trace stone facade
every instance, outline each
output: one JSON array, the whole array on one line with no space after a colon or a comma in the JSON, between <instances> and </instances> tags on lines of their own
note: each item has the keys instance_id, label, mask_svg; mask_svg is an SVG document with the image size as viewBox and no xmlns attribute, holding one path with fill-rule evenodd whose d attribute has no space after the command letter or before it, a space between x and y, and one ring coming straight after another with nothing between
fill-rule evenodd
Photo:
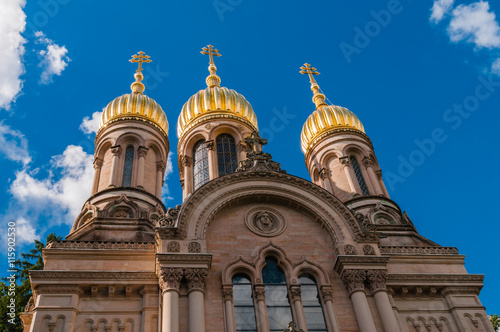
<instances>
[{"instance_id":1,"label":"stone facade","mask_svg":"<svg viewBox=\"0 0 500 332\"><path fill-rule=\"evenodd\" d=\"M467 274L463 257L456 248L443 247L420 235L408 216L389 196L385 188L371 142L363 132L344 128L335 128L317 138L306 153L306 162L312 181L289 175L261 147L267 142L260 138L252 124L222 112L213 112L201 116L183 132L177 148L181 182L184 192L182 205L167 209L161 201L161 191L169 147L168 136L148 122L125 118L100 129L96 138L96 169L93 190L65 241L49 243L44 250L45 270L31 272L33 302L22 315L25 331L132 332L237 331L238 320L234 295L233 276L242 275L250 280L256 332L270 331L267 290L263 276L266 260L272 258L284 274L291 316L298 330L308 331L310 318L299 278L305 274L315 281L326 331L392 332L396 331L419 332L494 331L478 298L484 276ZM219 134L230 134L234 139L240 168L223 176L219 175L216 140ZM195 191L193 175L193 148L198 140L206 141L209 180ZM130 186L123 186L125 161L124 152L130 145L134 152Z\"/></svg>"}]
</instances>

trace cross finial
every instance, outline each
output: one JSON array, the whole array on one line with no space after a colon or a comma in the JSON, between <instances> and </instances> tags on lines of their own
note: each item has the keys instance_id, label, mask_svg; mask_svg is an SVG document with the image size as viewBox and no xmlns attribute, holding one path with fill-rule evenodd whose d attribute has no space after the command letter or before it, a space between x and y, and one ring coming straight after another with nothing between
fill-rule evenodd
<instances>
[{"instance_id":1,"label":"cross finial","mask_svg":"<svg viewBox=\"0 0 500 332\"><path fill-rule=\"evenodd\" d=\"M148 55L145 55L145 52L141 51L137 53L139 54L132 55L132 59L129 60L130 62L135 63L139 63L138 68L136 71L137 73L141 73L142 71L142 64L143 62L148 63L152 62L152 61Z\"/></svg>"},{"instance_id":2,"label":"cross finial","mask_svg":"<svg viewBox=\"0 0 500 332\"><path fill-rule=\"evenodd\" d=\"M213 46L211 45L207 45L207 47L203 47L201 52L200 53L205 55L209 55L209 59L210 59L209 63L212 64L214 64L213 57L214 56L220 57L221 55L217 49L213 48Z\"/></svg>"},{"instance_id":3,"label":"cross finial","mask_svg":"<svg viewBox=\"0 0 500 332\"><path fill-rule=\"evenodd\" d=\"M316 82L313 75L318 75L320 74L317 70L316 68L310 66L310 64L306 63L302 66L299 68L301 69L300 73L303 74L308 74L310 78L310 83L316 83Z\"/></svg>"},{"instance_id":4,"label":"cross finial","mask_svg":"<svg viewBox=\"0 0 500 332\"><path fill-rule=\"evenodd\" d=\"M269 142L265 139L261 138L259 132L255 131L253 131L250 136L244 139L244 142L251 146L254 152L258 153L262 152L262 145L265 145Z\"/></svg>"},{"instance_id":5,"label":"cross finial","mask_svg":"<svg viewBox=\"0 0 500 332\"><path fill-rule=\"evenodd\" d=\"M317 109L320 107L325 106L327 105L325 101L325 95L321 94L319 86L314 78L314 75L318 75L321 74L317 71L318 70L310 65L311 64L305 63L304 65L300 67L301 71L299 72L302 74L308 74L310 78L311 88L313 92L313 101L315 104Z\"/></svg>"},{"instance_id":6,"label":"cross finial","mask_svg":"<svg viewBox=\"0 0 500 332\"><path fill-rule=\"evenodd\" d=\"M213 56L221 57L220 56L222 55L218 52L220 51L216 49L211 45L207 45L207 47L203 47L201 52L200 53L205 55L209 55L210 62L209 63L209 68L210 75L207 77L206 82L208 87L219 87L220 85L220 79L216 74L217 69L213 60Z\"/></svg>"}]
</instances>

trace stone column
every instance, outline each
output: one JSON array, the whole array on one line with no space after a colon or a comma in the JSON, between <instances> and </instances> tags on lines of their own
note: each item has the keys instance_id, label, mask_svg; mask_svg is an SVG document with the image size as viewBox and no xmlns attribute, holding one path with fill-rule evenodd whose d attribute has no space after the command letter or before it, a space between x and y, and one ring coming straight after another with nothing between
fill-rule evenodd
<instances>
[{"instance_id":1,"label":"stone column","mask_svg":"<svg viewBox=\"0 0 500 332\"><path fill-rule=\"evenodd\" d=\"M93 195L97 192L99 187L100 175L103 163L103 160L99 158L96 157L93 165L95 170L94 175L93 183L92 188L91 195Z\"/></svg>"},{"instance_id":2,"label":"stone column","mask_svg":"<svg viewBox=\"0 0 500 332\"><path fill-rule=\"evenodd\" d=\"M343 157L339 158L340 163L342 164L351 192L356 193L357 191L353 181L353 179L350 168L350 163L348 155Z\"/></svg>"},{"instance_id":3,"label":"stone column","mask_svg":"<svg viewBox=\"0 0 500 332\"><path fill-rule=\"evenodd\" d=\"M111 151L113 155L112 159L111 170L109 187L116 187L118 181L117 177L119 164L119 158L122 150L119 144L115 146L111 147Z\"/></svg>"},{"instance_id":4,"label":"stone column","mask_svg":"<svg viewBox=\"0 0 500 332\"><path fill-rule=\"evenodd\" d=\"M138 168L137 187L142 189L144 187L145 165L145 158L149 150L149 149L141 145L138 149Z\"/></svg>"},{"instance_id":5,"label":"stone column","mask_svg":"<svg viewBox=\"0 0 500 332\"><path fill-rule=\"evenodd\" d=\"M185 200L193 191L193 184L194 178L193 180L192 162L192 158L185 155L181 157L181 163L184 168L184 182L183 199Z\"/></svg>"},{"instance_id":6,"label":"stone column","mask_svg":"<svg viewBox=\"0 0 500 332\"><path fill-rule=\"evenodd\" d=\"M367 270L367 278L370 284L371 290L372 288L373 295L385 332L398 331L399 329L398 325L388 296L385 282L387 278L387 271L383 270Z\"/></svg>"},{"instance_id":7,"label":"stone column","mask_svg":"<svg viewBox=\"0 0 500 332\"><path fill-rule=\"evenodd\" d=\"M375 332L377 331L373 320L365 293L364 284L366 277L366 272L363 270L351 269L353 270L343 270L342 279L346 286L352 302L359 327L361 332Z\"/></svg>"},{"instance_id":8,"label":"stone column","mask_svg":"<svg viewBox=\"0 0 500 332\"><path fill-rule=\"evenodd\" d=\"M289 289L289 293L290 299L295 309L295 312L297 316L296 318L299 330L301 329L305 332L307 332L307 326L303 307L301 297L301 292L300 285L292 285Z\"/></svg>"},{"instance_id":9,"label":"stone column","mask_svg":"<svg viewBox=\"0 0 500 332\"><path fill-rule=\"evenodd\" d=\"M375 172L376 175L380 185L383 191L385 196L388 198L390 198L387 190L383 181L382 172L383 171L379 170Z\"/></svg>"},{"instance_id":10,"label":"stone column","mask_svg":"<svg viewBox=\"0 0 500 332\"><path fill-rule=\"evenodd\" d=\"M216 151L214 148L214 140L210 140L205 142L207 149L208 156L209 174L209 179L211 180L217 177L218 175L217 158Z\"/></svg>"},{"instance_id":11,"label":"stone column","mask_svg":"<svg viewBox=\"0 0 500 332\"><path fill-rule=\"evenodd\" d=\"M163 175L166 167L164 162L162 161L156 163L156 179L155 196L159 199L161 200L162 191L163 183Z\"/></svg>"},{"instance_id":12,"label":"stone column","mask_svg":"<svg viewBox=\"0 0 500 332\"><path fill-rule=\"evenodd\" d=\"M204 268L187 268L185 271L185 275L188 285L188 298L189 310L188 314L189 320L189 332L205 332L205 322L204 299L204 293L205 281L208 274L208 269Z\"/></svg>"},{"instance_id":13,"label":"stone column","mask_svg":"<svg viewBox=\"0 0 500 332\"><path fill-rule=\"evenodd\" d=\"M254 285L254 301L256 301L256 307L255 305L256 312L257 328L258 332L264 332L269 331L269 320L266 307L265 300L265 285Z\"/></svg>"},{"instance_id":14,"label":"stone column","mask_svg":"<svg viewBox=\"0 0 500 332\"><path fill-rule=\"evenodd\" d=\"M236 327L234 319L234 313L233 290L233 286L231 285L224 285L223 288L224 309L225 315L225 331L228 332L234 332L236 331Z\"/></svg>"},{"instance_id":15,"label":"stone column","mask_svg":"<svg viewBox=\"0 0 500 332\"><path fill-rule=\"evenodd\" d=\"M330 180L329 176L329 172L328 169L324 168L322 168L319 172L319 176L321 179L323 183L325 189L331 193L334 194Z\"/></svg>"},{"instance_id":16,"label":"stone column","mask_svg":"<svg viewBox=\"0 0 500 332\"><path fill-rule=\"evenodd\" d=\"M161 268L160 275L160 286L162 290L162 295L163 301L162 306L162 332L179 332L179 288L181 280L183 276L183 270L180 268Z\"/></svg>"},{"instance_id":17,"label":"stone column","mask_svg":"<svg viewBox=\"0 0 500 332\"><path fill-rule=\"evenodd\" d=\"M364 165L369 177L371 183L374 190L375 194L379 195L383 195L384 193L381 187L378 179L374 171L373 166L373 162L370 158L366 157L363 160L363 165Z\"/></svg>"},{"instance_id":18,"label":"stone column","mask_svg":"<svg viewBox=\"0 0 500 332\"><path fill-rule=\"evenodd\" d=\"M336 318L335 313L333 306L333 292L331 286L327 285L323 285L320 289L321 297L323 304L325 318L328 331L340 332L340 327Z\"/></svg>"}]
</instances>

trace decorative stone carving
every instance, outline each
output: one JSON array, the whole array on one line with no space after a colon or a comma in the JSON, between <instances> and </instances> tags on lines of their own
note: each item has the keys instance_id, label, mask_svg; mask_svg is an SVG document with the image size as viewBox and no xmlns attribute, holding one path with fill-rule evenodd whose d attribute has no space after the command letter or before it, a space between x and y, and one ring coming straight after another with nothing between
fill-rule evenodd
<instances>
[{"instance_id":1,"label":"decorative stone carving","mask_svg":"<svg viewBox=\"0 0 500 332\"><path fill-rule=\"evenodd\" d=\"M381 254L408 254L429 255L454 255L459 254L458 248L452 247L425 247L403 246L383 246L379 247Z\"/></svg>"},{"instance_id":2,"label":"decorative stone carving","mask_svg":"<svg viewBox=\"0 0 500 332\"><path fill-rule=\"evenodd\" d=\"M227 285L229 286L223 286L223 297L224 301L233 301L233 290L232 285Z\"/></svg>"},{"instance_id":3,"label":"decorative stone carving","mask_svg":"<svg viewBox=\"0 0 500 332\"><path fill-rule=\"evenodd\" d=\"M331 287L329 286L324 286L326 285L322 286L321 287L320 291L321 293L321 297L323 301L332 301L333 299L333 292Z\"/></svg>"},{"instance_id":4,"label":"decorative stone carving","mask_svg":"<svg viewBox=\"0 0 500 332\"><path fill-rule=\"evenodd\" d=\"M139 159L140 158L142 158L146 157L147 154L149 150L149 148L142 146L140 146L137 151Z\"/></svg>"},{"instance_id":5,"label":"decorative stone carving","mask_svg":"<svg viewBox=\"0 0 500 332\"><path fill-rule=\"evenodd\" d=\"M370 245L364 245L363 247L363 251L364 255L376 255L375 249Z\"/></svg>"},{"instance_id":6,"label":"decorative stone carving","mask_svg":"<svg viewBox=\"0 0 500 332\"><path fill-rule=\"evenodd\" d=\"M161 287L163 291L170 290L174 290L179 291L180 283L183 276L183 270L180 268L161 268L160 275L160 287Z\"/></svg>"},{"instance_id":7,"label":"decorative stone carving","mask_svg":"<svg viewBox=\"0 0 500 332\"><path fill-rule=\"evenodd\" d=\"M97 156L94 160L93 167L94 165L94 169L99 169L101 168L103 164L103 160L101 158L97 158Z\"/></svg>"},{"instance_id":8,"label":"decorative stone carving","mask_svg":"<svg viewBox=\"0 0 500 332\"><path fill-rule=\"evenodd\" d=\"M187 166L191 166L192 164L192 158L188 156L184 155L181 158L181 162L182 166L186 167Z\"/></svg>"},{"instance_id":9,"label":"decorative stone carving","mask_svg":"<svg viewBox=\"0 0 500 332\"><path fill-rule=\"evenodd\" d=\"M351 294L356 291L364 291L364 284L366 277L366 273L364 270L348 269L349 270L344 270L344 271L341 278L345 284L349 294Z\"/></svg>"},{"instance_id":10,"label":"decorative stone carving","mask_svg":"<svg viewBox=\"0 0 500 332\"><path fill-rule=\"evenodd\" d=\"M180 252L180 246L179 242L175 241L169 241L167 245L167 252L172 252L177 253L175 252Z\"/></svg>"},{"instance_id":11,"label":"decorative stone carving","mask_svg":"<svg viewBox=\"0 0 500 332\"><path fill-rule=\"evenodd\" d=\"M52 322L48 323L48 326L49 332L54 332L55 330L56 324L55 322Z\"/></svg>"},{"instance_id":12,"label":"decorative stone carving","mask_svg":"<svg viewBox=\"0 0 500 332\"><path fill-rule=\"evenodd\" d=\"M382 174L382 170L378 170L376 171L375 172L375 173L377 177L378 180L382 180L383 178Z\"/></svg>"},{"instance_id":13,"label":"decorative stone carving","mask_svg":"<svg viewBox=\"0 0 500 332\"><path fill-rule=\"evenodd\" d=\"M252 170L254 171L286 173L286 171L281 169L280 164L272 160L272 156L268 153L264 153L261 146L267 144L267 140L260 137L259 133L256 131L252 132L250 137L244 139L245 144L253 149L247 149L246 160L240 161L238 169L235 171L240 172Z\"/></svg>"},{"instance_id":14,"label":"decorative stone carving","mask_svg":"<svg viewBox=\"0 0 500 332\"><path fill-rule=\"evenodd\" d=\"M214 141L212 140L208 140L210 141L206 141L205 144L206 148L209 150L213 150L214 148Z\"/></svg>"},{"instance_id":15,"label":"decorative stone carving","mask_svg":"<svg viewBox=\"0 0 500 332\"><path fill-rule=\"evenodd\" d=\"M386 290L387 271L385 270L367 270L366 272L366 276L372 290L374 292L382 290Z\"/></svg>"},{"instance_id":16,"label":"decorative stone carving","mask_svg":"<svg viewBox=\"0 0 500 332\"><path fill-rule=\"evenodd\" d=\"M188 245L188 252L193 253L200 253L201 251L201 247L200 243L196 242L190 242Z\"/></svg>"},{"instance_id":17,"label":"decorative stone carving","mask_svg":"<svg viewBox=\"0 0 500 332\"><path fill-rule=\"evenodd\" d=\"M475 328L479 328L479 323L477 319L471 319L471 321Z\"/></svg>"},{"instance_id":18,"label":"decorative stone carving","mask_svg":"<svg viewBox=\"0 0 500 332\"><path fill-rule=\"evenodd\" d=\"M97 332L98 330L98 326L91 326L91 332Z\"/></svg>"},{"instance_id":19,"label":"decorative stone carving","mask_svg":"<svg viewBox=\"0 0 500 332\"><path fill-rule=\"evenodd\" d=\"M105 332L111 332L112 330L112 326L105 326Z\"/></svg>"},{"instance_id":20,"label":"decorative stone carving","mask_svg":"<svg viewBox=\"0 0 500 332\"><path fill-rule=\"evenodd\" d=\"M292 302L299 301L301 301L301 290L299 285L293 285L295 286L290 286L289 291L289 295Z\"/></svg>"},{"instance_id":21,"label":"decorative stone carving","mask_svg":"<svg viewBox=\"0 0 500 332\"><path fill-rule=\"evenodd\" d=\"M169 208L166 213L165 216L159 218L158 222L158 226L163 227L171 227L175 226L181 207L181 205L178 205L174 208Z\"/></svg>"},{"instance_id":22,"label":"decorative stone carving","mask_svg":"<svg viewBox=\"0 0 500 332\"><path fill-rule=\"evenodd\" d=\"M323 180L327 178L329 174L329 173L328 169L327 169L323 167L323 168L320 169L319 173L319 177Z\"/></svg>"},{"instance_id":23,"label":"decorative stone carving","mask_svg":"<svg viewBox=\"0 0 500 332\"><path fill-rule=\"evenodd\" d=\"M204 291L205 281L208 274L208 269L204 268L188 268L186 269L185 270L185 277L188 283L188 289L189 291L194 290L199 290Z\"/></svg>"},{"instance_id":24,"label":"decorative stone carving","mask_svg":"<svg viewBox=\"0 0 500 332\"><path fill-rule=\"evenodd\" d=\"M280 234L284 231L286 226L284 218L279 211L275 209L268 206L257 206L248 210L245 216L245 224L249 230L258 235L266 237L272 237L276 236Z\"/></svg>"},{"instance_id":25,"label":"decorative stone carving","mask_svg":"<svg viewBox=\"0 0 500 332\"><path fill-rule=\"evenodd\" d=\"M156 170L159 171L164 172L166 167L165 163L162 161L160 161L156 163Z\"/></svg>"},{"instance_id":26,"label":"decorative stone carving","mask_svg":"<svg viewBox=\"0 0 500 332\"><path fill-rule=\"evenodd\" d=\"M257 301L261 300L264 301L265 299L265 289L263 285L262 286L258 285L260 286L254 286L254 297Z\"/></svg>"},{"instance_id":27,"label":"decorative stone carving","mask_svg":"<svg viewBox=\"0 0 500 332\"><path fill-rule=\"evenodd\" d=\"M125 326L118 326L118 332L124 332L125 330Z\"/></svg>"},{"instance_id":28,"label":"decorative stone carving","mask_svg":"<svg viewBox=\"0 0 500 332\"><path fill-rule=\"evenodd\" d=\"M349 156L344 156L339 158L339 162L345 167L349 167L350 165Z\"/></svg>"},{"instance_id":29,"label":"decorative stone carving","mask_svg":"<svg viewBox=\"0 0 500 332\"><path fill-rule=\"evenodd\" d=\"M46 248L59 248L82 249L139 249L154 249L154 243L146 242L105 242L83 241L53 241L47 244Z\"/></svg>"},{"instance_id":30,"label":"decorative stone carving","mask_svg":"<svg viewBox=\"0 0 500 332\"><path fill-rule=\"evenodd\" d=\"M122 150L120 145L115 145L117 146L113 146L110 148L113 155L118 156L119 156Z\"/></svg>"},{"instance_id":31,"label":"decorative stone carving","mask_svg":"<svg viewBox=\"0 0 500 332\"><path fill-rule=\"evenodd\" d=\"M372 159L368 157L364 157L362 161L362 165L363 164L365 168L369 168L371 167L372 169L373 165L373 161Z\"/></svg>"},{"instance_id":32,"label":"decorative stone carving","mask_svg":"<svg viewBox=\"0 0 500 332\"><path fill-rule=\"evenodd\" d=\"M345 255L357 255L357 253L356 248L352 245L348 244L344 246L344 251Z\"/></svg>"},{"instance_id":33,"label":"decorative stone carving","mask_svg":"<svg viewBox=\"0 0 500 332\"><path fill-rule=\"evenodd\" d=\"M109 211L111 214L110 216L113 218L132 218L134 217L133 210L130 208L126 206L114 206L116 207L112 207Z\"/></svg>"}]
</instances>

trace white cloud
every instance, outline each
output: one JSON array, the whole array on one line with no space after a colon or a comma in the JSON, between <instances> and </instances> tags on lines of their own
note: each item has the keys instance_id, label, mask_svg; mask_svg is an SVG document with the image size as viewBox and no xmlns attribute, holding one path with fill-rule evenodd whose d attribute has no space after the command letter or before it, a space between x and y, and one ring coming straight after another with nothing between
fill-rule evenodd
<instances>
[{"instance_id":1,"label":"white cloud","mask_svg":"<svg viewBox=\"0 0 500 332\"><path fill-rule=\"evenodd\" d=\"M11 129L9 126L4 124L3 121L0 121L0 154L4 154L7 159L18 162L22 162L25 166L26 165L31 162L31 157L28 151L28 142L24 135L20 131Z\"/></svg>"},{"instance_id":2,"label":"white cloud","mask_svg":"<svg viewBox=\"0 0 500 332\"><path fill-rule=\"evenodd\" d=\"M45 36L43 32L39 31L34 34L37 38L37 43L44 45L47 48L38 52L41 58L40 65L43 69L40 80L42 84L47 84L52 82L52 77L55 75L60 76L67 66L70 60L67 56L68 51L65 46L60 46L49 39Z\"/></svg>"},{"instance_id":3,"label":"white cloud","mask_svg":"<svg viewBox=\"0 0 500 332\"><path fill-rule=\"evenodd\" d=\"M491 71L492 73L497 75L500 76L500 58L497 58L493 63L491 69Z\"/></svg>"},{"instance_id":4,"label":"white cloud","mask_svg":"<svg viewBox=\"0 0 500 332\"><path fill-rule=\"evenodd\" d=\"M454 0L436 0L433 5L432 9L431 10L431 14L430 21L436 23L440 22L443 18L445 14L449 13L451 9L454 2Z\"/></svg>"},{"instance_id":5,"label":"white cloud","mask_svg":"<svg viewBox=\"0 0 500 332\"><path fill-rule=\"evenodd\" d=\"M500 47L500 28L496 20L495 13L490 10L489 3L485 1L481 1L467 5L458 5L452 12L452 17L448 28L448 32L451 41L456 42L464 41L475 44L476 47L495 48Z\"/></svg>"},{"instance_id":6,"label":"white cloud","mask_svg":"<svg viewBox=\"0 0 500 332\"><path fill-rule=\"evenodd\" d=\"M31 225L29 221L23 217L19 217L16 221L16 242L22 244L32 244L35 239L39 239L39 237L36 233L36 232L35 228Z\"/></svg>"},{"instance_id":7,"label":"white cloud","mask_svg":"<svg viewBox=\"0 0 500 332\"><path fill-rule=\"evenodd\" d=\"M165 183L163 187L162 188L162 198L164 202L167 200L173 200L173 197L170 196L170 191L168 187L168 184L166 180L168 180L169 175L173 173L173 165L172 160L173 152L169 152L168 154L166 167L165 171L165 175L164 180L165 178Z\"/></svg>"},{"instance_id":8,"label":"white cloud","mask_svg":"<svg viewBox=\"0 0 500 332\"><path fill-rule=\"evenodd\" d=\"M26 1L23 0L0 1L0 60L0 108L10 109L11 103L14 102L21 91L23 83L20 77L24 72L24 68L22 60L25 51L24 46L26 41L21 34L25 30L26 16L23 11Z\"/></svg>"},{"instance_id":9,"label":"white cloud","mask_svg":"<svg viewBox=\"0 0 500 332\"><path fill-rule=\"evenodd\" d=\"M94 112L92 115L92 119L87 116L84 118L79 128L81 130L86 134L89 134L96 133L99 128L99 124L102 116L103 111L99 112Z\"/></svg>"},{"instance_id":10,"label":"white cloud","mask_svg":"<svg viewBox=\"0 0 500 332\"><path fill-rule=\"evenodd\" d=\"M59 224L64 223L68 225L72 225L74 220L81 210L84 203L90 194L93 176L93 156L86 153L81 146L69 145L62 154L52 158L49 175L46 178L38 179L39 168L31 171L24 169L17 172L15 180L11 184L10 191L17 201L21 211L36 218L41 215L45 216L54 224Z\"/></svg>"}]
</instances>

